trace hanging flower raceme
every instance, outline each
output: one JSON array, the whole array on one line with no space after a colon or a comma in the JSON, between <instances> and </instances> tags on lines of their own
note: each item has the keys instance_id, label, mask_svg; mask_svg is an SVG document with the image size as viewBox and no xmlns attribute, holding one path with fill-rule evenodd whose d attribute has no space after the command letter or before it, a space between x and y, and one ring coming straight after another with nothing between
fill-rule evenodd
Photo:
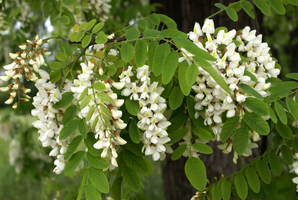
<instances>
[{"instance_id":1,"label":"hanging flower raceme","mask_svg":"<svg viewBox=\"0 0 298 200\"><path fill-rule=\"evenodd\" d=\"M95 133L95 137L98 141L94 144L94 148L99 149L103 149L101 157L106 159L110 164L109 169L112 170L118 166L116 159L118 155L117 152L117 146L126 144L125 140L121 138L119 133L126 127L126 125L121 118L122 116L122 112L119 108L123 105L124 101L123 99L118 99L117 94L113 92L112 88L121 89L124 87L124 83L117 83L110 79L108 82L101 81L94 78L95 72L94 73L95 64L89 61L87 66L85 63L81 63L82 72L74 82L76 84L70 89L74 94L73 104L80 104L80 110L77 115L81 118L86 120L87 127Z\"/></svg>"},{"instance_id":2,"label":"hanging flower raceme","mask_svg":"<svg viewBox=\"0 0 298 200\"><path fill-rule=\"evenodd\" d=\"M23 101L27 102L32 98L28 94L32 90L25 88L22 84L22 79L27 79L25 80L30 81L37 82L38 78L35 73L39 73L39 69L42 65L46 65L45 61L43 57L44 56L50 55L50 52L46 52L46 49L41 47L46 41L43 40L36 36L34 41L27 40L27 43L19 46L22 52L12 53L9 54L13 61L12 63L3 67L5 70L5 76L0 76L0 79L4 81L9 81L12 79L11 83L5 87L1 87L0 91L3 92L11 91L9 99L4 103L8 104L12 104L17 96L18 101ZM19 102L15 102L12 107L16 108Z\"/></svg>"},{"instance_id":3,"label":"hanging flower raceme","mask_svg":"<svg viewBox=\"0 0 298 200\"><path fill-rule=\"evenodd\" d=\"M138 101L140 107L140 111L137 115L139 120L137 126L144 132L142 136L142 140L144 144L143 151L145 151L145 155L152 155L153 160L163 160L165 157L166 146L165 148L164 144L171 140L170 139L166 130L170 123L163 114L166 108L166 104L164 98L160 96L164 88L158 86L158 82L150 83L150 75L149 66L145 65L141 67L136 69L136 74L132 73L132 68L130 65L127 70L124 70L120 76L120 81L125 84L125 88L121 91L123 96L129 96L130 100ZM135 77L133 82L131 77Z\"/></svg>"}]
</instances>

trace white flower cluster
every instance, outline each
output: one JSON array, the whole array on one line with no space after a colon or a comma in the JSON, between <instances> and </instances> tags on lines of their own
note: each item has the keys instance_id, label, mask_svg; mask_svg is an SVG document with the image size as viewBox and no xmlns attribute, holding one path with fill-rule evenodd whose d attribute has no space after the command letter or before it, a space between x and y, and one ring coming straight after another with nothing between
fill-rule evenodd
<instances>
[{"instance_id":1,"label":"white flower cluster","mask_svg":"<svg viewBox=\"0 0 298 200\"><path fill-rule=\"evenodd\" d=\"M46 65L44 60L43 55L50 55L50 52L46 52L46 49L41 47L45 41L36 36L34 42L27 40L27 43L23 44L24 45L19 46L22 52L12 53L9 54L13 61L12 63L3 67L6 71L5 72L5 76L0 76L0 79L4 81L8 81L13 78L14 82L10 84L5 87L0 87L0 92L6 92L12 89L9 99L4 104L12 104L16 96L20 99L18 100L27 102L31 98L27 95L31 90L24 87L21 83L21 79L24 78L29 81L37 82L38 78L34 72L38 72L41 65ZM17 102L11 107L16 108L18 104ZM28 47L31 49L27 51Z\"/></svg>"},{"instance_id":2,"label":"white flower cluster","mask_svg":"<svg viewBox=\"0 0 298 200\"><path fill-rule=\"evenodd\" d=\"M109 169L112 170L118 166L116 159L118 155L116 151L116 146L126 144L126 141L120 137L119 132L126 127L126 125L121 118L122 116L122 111L118 109L123 105L124 101L123 99L118 99L117 94L112 91L112 86L117 89L121 89L124 87L124 83L118 83L111 80L107 82L99 81L94 78L96 72L92 70L95 68L95 64L89 61L87 66L85 63L81 63L82 71L83 73L78 76L78 79L74 80L74 85L71 89L75 97L73 101L74 104L79 104L81 109L78 114L79 117L86 120L87 127L96 133L95 137L99 140L94 144L94 148L99 149L103 149L101 157L106 159L110 164ZM96 85L100 85L101 88L97 89Z\"/></svg>"},{"instance_id":3,"label":"white flower cluster","mask_svg":"<svg viewBox=\"0 0 298 200\"><path fill-rule=\"evenodd\" d=\"M54 109L53 105L58 102L62 99L62 94L57 86L49 81L50 77L46 71L40 69L39 72L41 79L38 80L35 85L38 90L38 92L34 98L33 96L33 104L35 108L31 112L32 115L38 117L39 120L33 122L33 126L38 129L38 133L40 134L38 138L41 142L43 147L51 147L52 149L49 155L54 157L57 156L57 159L53 162L56 166L54 170L55 173L60 174L64 169L66 161L64 159L64 155L70 142L69 139L59 140L59 133L63 127L62 122L62 114L66 108L58 109ZM69 91L72 84L70 81L66 81L63 87L63 93ZM82 167L83 161L78 168L78 170Z\"/></svg>"},{"instance_id":4,"label":"white flower cluster","mask_svg":"<svg viewBox=\"0 0 298 200\"><path fill-rule=\"evenodd\" d=\"M130 65L127 70L123 71L121 75L119 76L122 83L125 83L125 89L122 90L122 96L130 96L130 99L134 100L139 102L140 111L137 115L139 120L137 126L143 131L144 131L143 135L142 140L144 144L143 151L145 150L145 155L152 155L153 160L163 160L165 157L166 146L165 148L164 144L171 140L170 139L166 130L171 123L167 120L163 114L166 108L166 104L164 98L160 96L164 88L158 86L158 82L150 83L150 75L149 67L146 65L136 69L136 80L132 82L131 78L134 74Z\"/></svg>"},{"instance_id":5,"label":"white flower cluster","mask_svg":"<svg viewBox=\"0 0 298 200\"><path fill-rule=\"evenodd\" d=\"M293 178L292 180L296 185L297 183L297 187L296 191L298 192L298 157L298 153L297 153L293 155L294 161L292 167L291 165L292 169L291 168L290 173L295 173L297 176L297 177Z\"/></svg>"}]
</instances>

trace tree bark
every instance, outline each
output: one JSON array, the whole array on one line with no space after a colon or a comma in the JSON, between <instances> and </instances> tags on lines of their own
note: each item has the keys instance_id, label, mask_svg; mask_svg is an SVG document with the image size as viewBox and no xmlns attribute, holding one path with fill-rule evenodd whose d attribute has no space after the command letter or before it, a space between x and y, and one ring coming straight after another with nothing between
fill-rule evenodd
<instances>
[{"instance_id":1,"label":"tree bark","mask_svg":"<svg viewBox=\"0 0 298 200\"><path fill-rule=\"evenodd\" d=\"M192 30L196 21L202 26L205 18L220 10L213 5L216 3L221 3L227 6L230 2L236 2L233 0L187 0L151 0L150 3L160 3L165 6L157 8L157 13L164 14L172 18L177 24L179 30L187 33ZM187 179L184 170L184 166L187 159L183 157L175 161L171 160L168 154L162 166L165 194L167 200L173 200L190 199L196 192ZM233 153L227 154L223 154L221 150L216 147L221 142L210 142L209 144L212 148L214 152L210 155L205 155L201 154L200 157L206 166L207 176L211 183L214 182L214 177L220 178L218 177L223 174L226 176L230 175L241 167L244 166L247 160L251 160L253 158L245 158L247 159L240 158L238 161L238 165L233 164ZM238 30L242 29L246 26L250 26L252 29L256 29L259 35L260 28L258 24L261 24L262 17L261 13L257 11L257 17L255 20L251 18L242 10L237 13L239 18L237 22L233 22L224 11L212 18L214 21L216 27L224 26L228 28L228 30L234 29ZM260 155L257 149L254 153L256 155Z\"/></svg>"}]
</instances>

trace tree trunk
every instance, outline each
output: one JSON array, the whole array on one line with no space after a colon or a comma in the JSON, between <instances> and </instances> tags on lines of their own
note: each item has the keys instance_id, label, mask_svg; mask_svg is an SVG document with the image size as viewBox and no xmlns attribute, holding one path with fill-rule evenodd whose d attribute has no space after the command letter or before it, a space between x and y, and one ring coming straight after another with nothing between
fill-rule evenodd
<instances>
[{"instance_id":1,"label":"tree trunk","mask_svg":"<svg viewBox=\"0 0 298 200\"><path fill-rule=\"evenodd\" d=\"M202 26L205 18L217 12L219 9L213 5L216 3L221 3L228 6L228 3L235 2L234 0L188 0L151 0L150 3L160 3L165 6L157 8L157 13L165 14L173 19L177 24L179 30L187 33L192 30L196 21ZM184 165L187 159L183 157L175 161L171 160L168 154L162 166L165 194L167 200L173 200L190 199L196 192L187 179L184 170ZM213 154L209 155L205 155L201 154L200 157L206 166L207 176L211 183L214 182L214 177L218 177L223 174L226 176L230 175L240 167L244 166L247 159L238 159L238 166L232 163L233 153L227 154L223 154L221 150L216 147L221 142L210 142L209 144L213 149ZM224 11L212 18L214 21L215 27L226 26L229 30L234 29L239 30L244 28L245 26L249 26L253 29L260 31L260 27L258 25L262 18L262 16L259 12L256 20L252 19L242 10L237 13L239 17L238 22L233 22ZM258 151L253 154L260 155Z\"/></svg>"}]
</instances>

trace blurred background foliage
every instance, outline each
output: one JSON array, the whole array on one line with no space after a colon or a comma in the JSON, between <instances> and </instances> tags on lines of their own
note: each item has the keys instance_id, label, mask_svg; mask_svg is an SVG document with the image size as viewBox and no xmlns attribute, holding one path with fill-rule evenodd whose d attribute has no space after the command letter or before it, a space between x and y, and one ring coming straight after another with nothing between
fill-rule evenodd
<instances>
[{"instance_id":1,"label":"blurred background foliage","mask_svg":"<svg viewBox=\"0 0 298 200\"><path fill-rule=\"evenodd\" d=\"M7 53L19 51L18 46L24 43L27 39L32 40L36 34L43 38L58 35L65 38L70 34L72 26L94 18L106 22L104 32L109 34L122 29L136 20L156 11L166 14L166 10L172 9L177 18L182 18L192 25L197 21L201 23L207 15L202 16L198 19L185 17L192 13L179 12L179 4L170 3L166 1L142 0L79 0L77 5L69 7L63 7L63 14L69 16L70 22L67 26L63 26L55 19L60 8L60 1L52 0L0 0L0 64L1 68L12 61ZM0 159L0 200L27 199L75 199L81 174L77 174L73 177L69 177L52 173L54 167L52 158L48 157L49 150L42 147L37 139L38 134L31 124L35 119L29 114L32 107L31 102L20 104L17 110L13 110L4 103L9 94L0 92L0 148L1 152ZM297 7L287 5L284 17L273 12L271 16L258 15L259 27L259 32L263 34L263 39L270 45L273 56L278 59L282 69L281 79L285 73L298 72L298 28ZM143 180L144 187L143 191L149 199L161 200L165 198L161 163L154 161L152 175ZM52 42L46 48L53 53L60 48L57 43ZM30 96L34 96L36 90L32 83L25 83L26 87L32 89ZM193 27L186 27L185 24L179 28L186 32L191 31ZM204 5L192 9L204 10ZM191 0L182 3L191 5ZM199 17L199 12L192 14ZM2 69L0 75L4 75ZM211 14L215 12L210 9ZM0 86L4 84L0 81ZM51 58L54 60L54 54ZM227 16L223 16L228 20Z\"/></svg>"}]
</instances>

